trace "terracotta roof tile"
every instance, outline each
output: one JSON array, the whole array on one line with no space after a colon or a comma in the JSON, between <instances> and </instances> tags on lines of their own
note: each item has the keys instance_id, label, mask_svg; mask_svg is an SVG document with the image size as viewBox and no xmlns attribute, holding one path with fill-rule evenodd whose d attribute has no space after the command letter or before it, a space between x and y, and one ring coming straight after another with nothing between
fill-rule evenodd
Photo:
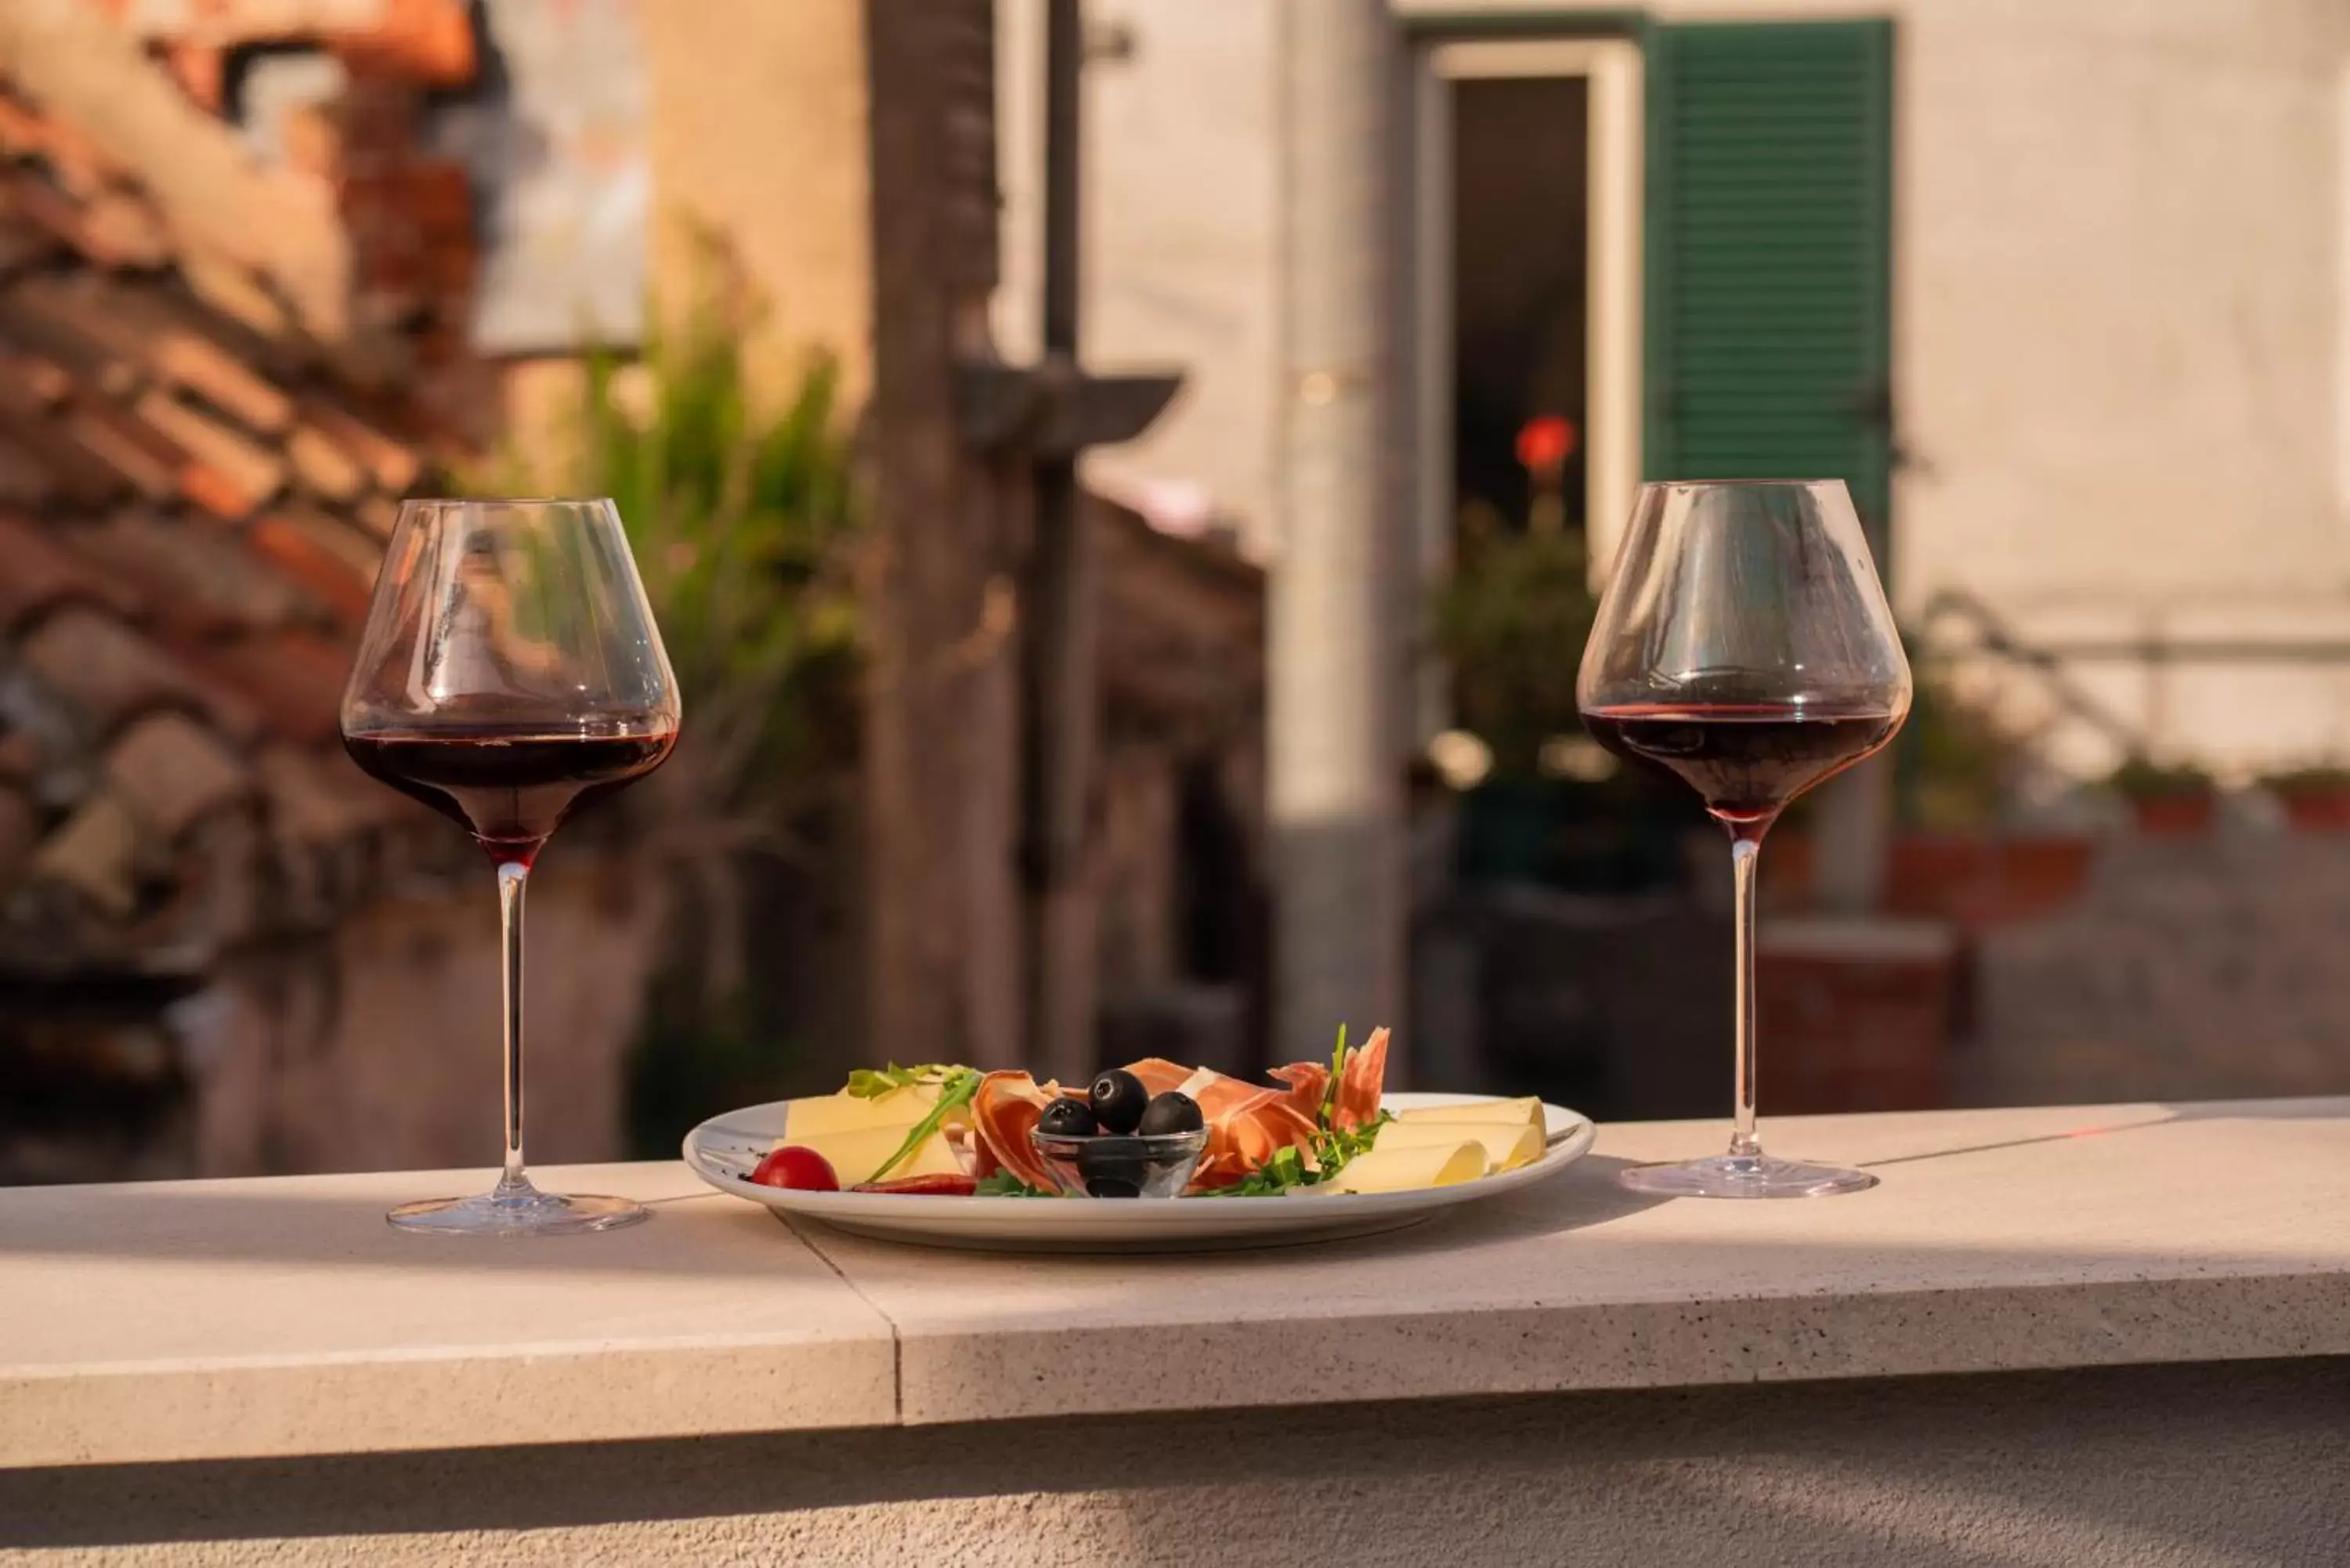
<instances>
[{"instance_id":1,"label":"terracotta roof tile","mask_svg":"<svg viewBox=\"0 0 2350 1568\"><path fill-rule=\"evenodd\" d=\"M397 526L400 508L398 503L386 496L375 495L368 498L351 510L354 521L380 544L388 544Z\"/></svg>"},{"instance_id":2,"label":"terracotta roof tile","mask_svg":"<svg viewBox=\"0 0 2350 1568\"><path fill-rule=\"evenodd\" d=\"M336 443L369 472L377 485L395 493L407 491L421 476L422 462L416 447L397 439L348 410L316 397L301 400L297 411L304 423Z\"/></svg>"},{"instance_id":3,"label":"terracotta roof tile","mask_svg":"<svg viewBox=\"0 0 2350 1568\"><path fill-rule=\"evenodd\" d=\"M70 405L58 418L62 434L92 460L107 467L149 501L164 502L178 499L196 466L183 449L109 401L93 400Z\"/></svg>"},{"instance_id":4,"label":"terracotta roof tile","mask_svg":"<svg viewBox=\"0 0 2350 1568\"><path fill-rule=\"evenodd\" d=\"M281 836L297 843L313 846L333 845L392 823L414 819L420 811L406 797L386 790L359 771L339 751L281 745L264 750L256 763L261 787L270 808L273 826Z\"/></svg>"},{"instance_id":5,"label":"terracotta roof tile","mask_svg":"<svg viewBox=\"0 0 2350 1568\"><path fill-rule=\"evenodd\" d=\"M0 281L5 281L57 254L57 246L48 236L29 227L0 227Z\"/></svg>"},{"instance_id":6,"label":"terracotta roof tile","mask_svg":"<svg viewBox=\"0 0 2350 1568\"><path fill-rule=\"evenodd\" d=\"M123 496L128 487L121 475L109 464L88 454L58 421L24 415L0 405L0 439L22 453L28 462L39 463L57 498L85 508L104 508Z\"/></svg>"},{"instance_id":7,"label":"terracotta roof tile","mask_svg":"<svg viewBox=\"0 0 2350 1568\"><path fill-rule=\"evenodd\" d=\"M14 785L28 784L39 775L44 757L44 749L38 740L28 732L18 728L0 732L0 782Z\"/></svg>"},{"instance_id":8,"label":"terracotta roof tile","mask_svg":"<svg viewBox=\"0 0 2350 1568\"><path fill-rule=\"evenodd\" d=\"M239 756L223 744L213 731L181 713L166 711L146 716L127 729L109 750L104 769L108 783L138 820L163 841L172 840L203 816L247 798L252 790L252 774Z\"/></svg>"},{"instance_id":9,"label":"terracotta roof tile","mask_svg":"<svg viewBox=\"0 0 2350 1568\"><path fill-rule=\"evenodd\" d=\"M140 396L134 406L139 419L187 452L208 474L186 473L181 481L190 498L219 516L244 518L283 490L287 472L286 462L262 444L160 388Z\"/></svg>"},{"instance_id":10,"label":"terracotta roof tile","mask_svg":"<svg viewBox=\"0 0 2350 1568\"><path fill-rule=\"evenodd\" d=\"M0 504L11 504L34 509L45 507L57 496L57 487L48 467L15 441L0 434ZM5 379L5 370L0 369L0 379Z\"/></svg>"},{"instance_id":11,"label":"terracotta roof tile","mask_svg":"<svg viewBox=\"0 0 2350 1568\"><path fill-rule=\"evenodd\" d=\"M259 733L263 713L255 703L172 656L109 615L70 606L42 619L18 644L19 660L47 690L75 706L100 733L110 733L132 717L156 707L181 706L201 711L232 735L249 741Z\"/></svg>"},{"instance_id":12,"label":"terracotta roof tile","mask_svg":"<svg viewBox=\"0 0 2350 1568\"><path fill-rule=\"evenodd\" d=\"M88 139L65 123L41 115L11 94L0 91L0 150L18 158L40 158L65 189L85 198L113 187L113 169Z\"/></svg>"},{"instance_id":13,"label":"terracotta roof tile","mask_svg":"<svg viewBox=\"0 0 2350 1568\"><path fill-rule=\"evenodd\" d=\"M258 435L283 433L292 419L295 400L271 377L299 371L298 358L273 349L252 332L181 303L169 293L151 287L127 288L86 275L82 283L109 319L120 323L132 352L154 375L194 393Z\"/></svg>"},{"instance_id":14,"label":"terracotta roof tile","mask_svg":"<svg viewBox=\"0 0 2350 1568\"><path fill-rule=\"evenodd\" d=\"M117 919L127 918L137 908L134 877L137 846L136 824L127 805L110 794L101 793L88 799L67 821L40 844L31 857L30 873L35 878L69 888L98 910Z\"/></svg>"},{"instance_id":15,"label":"terracotta roof tile","mask_svg":"<svg viewBox=\"0 0 2350 1568\"><path fill-rule=\"evenodd\" d=\"M313 745L336 742L338 733L338 710L351 653L348 643L314 634L290 630L217 646L189 647L182 650L184 659L218 684L230 688L262 715L269 733Z\"/></svg>"},{"instance_id":16,"label":"terracotta roof tile","mask_svg":"<svg viewBox=\"0 0 2350 1568\"><path fill-rule=\"evenodd\" d=\"M460 359L425 363L417 343L452 318L445 299L366 293L352 229L372 225L388 265L431 286L463 289L475 268L471 192L459 171L422 157L415 142L418 92L374 73L473 69L463 0L187 0L192 20L346 6L354 23L352 80L320 151L343 182L259 169L229 129L196 109L162 66L103 21L95 0L59 1L54 21L12 31L0 88L0 963L196 961L263 920L310 922L362 891L370 856L335 853L335 846L417 811L354 771L334 744L339 691L397 501L426 471L426 446L480 435L482 372ZM221 40L158 37L196 69L180 78L199 92L219 67Z\"/></svg>"},{"instance_id":17,"label":"terracotta roof tile","mask_svg":"<svg viewBox=\"0 0 2350 1568\"><path fill-rule=\"evenodd\" d=\"M218 255L199 245L184 245L179 257L179 272L190 289L204 302L249 330L271 338L282 338L293 327L286 309L246 265L231 258Z\"/></svg>"},{"instance_id":18,"label":"terracotta roof tile","mask_svg":"<svg viewBox=\"0 0 2350 1568\"><path fill-rule=\"evenodd\" d=\"M0 631L11 628L67 600L79 599L109 607L120 613L137 613L140 597L97 573L59 545L27 518L0 512Z\"/></svg>"},{"instance_id":19,"label":"terracotta roof tile","mask_svg":"<svg viewBox=\"0 0 2350 1568\"><path fill-rule=\"evenodd\" d=\"M286 443L286 454L297 478L310 493L327 501L347 504L358 501L369 488L369 477L345 450L311 425L304 425L294 430Z\"/></svg>"},{"instance_id":20,"label":"terracotta roof tile","mask_svg":"<svg viewBox=\"0 0 2350 1568\"><path fill-rule=\"evenodd\" d=\"M319 613L315 602L289 578L265 566L244 543L213 525L168 519L148 511L125 511L100 521L59 530L59 538L120 583L133 586L143 594L157 627L174 633L205 639L271 631Z\"/></svg>"},{"instance_id":21,"label":"terracotta roof tile","mask_svg":"<svg viewBox=\"0 0 2350 1568\"><path fill-rule=\"evenodd\" d=\"M266 514L252 522L246 535L252 546L296 581L319 597L348 622L358 624L367 614L374 576L375 549L363 536L312 512L290 509Z\"/></svg>"},{"instance_id":22,"label":"terracotta roof tile","mask_svg":"<svg viewBox=\"0 0 2350 1568\"><path fill-rule=\"evenodd\" d=\"M45 417L63 405L76 389L71 374L54 361L33 353L18 352L0 346L0 405L28 417Z\"/></svg>"},{"instance_id":23,"label":"terracotta roof tile","mask_svg":"<svg viewBox=\"0 0 2350 1568\"><path fill-rule=\"evenodd\" d=\"M138 198L116 190L80 202L41 176L20 169L0 187L0 211L29 223L97 263L120 268L158 266L170 258L163 225L151 206Z\"/></svg>"},{"instance_id":24,"label":"terracotta roof tile","mask_svg":"<svg viewBox=\"0 0 2350 1568\"><path fill-rule=\"evenodd\" d=\"M46 280L38 275L20 280L0 295L0 338L26 354L40 356L78 386L90 386L117 397L133 390L141 378L135 363L39 298Z\"/></svg>"}]
</instances>

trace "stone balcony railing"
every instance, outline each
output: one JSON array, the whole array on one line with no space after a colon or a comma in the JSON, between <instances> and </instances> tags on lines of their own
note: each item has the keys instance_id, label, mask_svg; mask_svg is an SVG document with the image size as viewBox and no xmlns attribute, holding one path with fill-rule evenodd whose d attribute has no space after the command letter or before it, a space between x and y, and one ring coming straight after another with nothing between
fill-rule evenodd
<instances>
[{"instance_id":1,"label":"stone balcony railing","mask_svg":"<svg viewBox=\"0 0 2350 1568\"><path fill-rule=\"evenodd\" d=\"M655 1222L606 1237L502 1245L416 1239L381 1225L386 1203L467 1186L471 1177L413 1174L11 1190L0 1205L0 1563L1461 1563L2106 1564L2342 1563L2350 1506L2350 1100L1940 1113L1780 1121L1768 1129L1782 1150L1866 1163L1885 1179L1870 1194L1805 1204L1651 1203L1610 1179L1622 1163L1710 1147L1721 1129L1685 1123L1610 1127L1594 1155L1554 1182L1384 1239L1182 1259L1018 1258L914 1250L785 1228L667 1164L577 1168L551 1179L653 1200Z\"/></svg>"}]
</instances>

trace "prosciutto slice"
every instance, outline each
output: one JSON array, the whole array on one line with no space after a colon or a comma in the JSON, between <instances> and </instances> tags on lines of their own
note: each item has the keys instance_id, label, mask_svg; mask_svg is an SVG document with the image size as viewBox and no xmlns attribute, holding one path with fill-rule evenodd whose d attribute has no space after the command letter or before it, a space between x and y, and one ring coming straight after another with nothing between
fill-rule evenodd
<instances>
[{"instance_id":1,"label":"prosciutto slice","mask_svg":"<svg viewBox=\"0 0 2350 1568\"><path fill-rule=\"evenodd\" d=\"M1390 1032L1384 1027L1375 1030L1363 1045L1347 1055L1341 1071L1332 1115L1333 1125L1341 1131L1355 1131L1377 1119L1379 1110Z\"/></svg>"},{"instance_id":2,"label":"prosciutto slice","mask_svg":"<svg viewBox=\"0 0 2350 1568\"><path fill-rule=\"evenodd\" d=\"M1145 1058L1128 1064L1126 1069L1139 1080L1149 1096L1153 1096L1180 1088L1194 1076L1195 1070L1161 1058Z\"/></svg>"},{"instance_id":3,"label":"prosciutto slice","mask_svg":"<svg viewBox=\"0 0 2350 1568\"><path fill-rule=\"evenodd\" d=\"M1304 1149L1310 1162L1323 1104L1331 1101L1333 1126L1353 1131L1377 1119L1383 1089L1389 1032L1382 1028L1346 1056L1333 1091L1331 1068L1324 1063L1298 1062L1269 1070L1270 1085L1254 1084L1207 1068L1193 1069L1159 1058L1147 1058L1127 1065L1152 1096L1179 1089L1199 1104L1209 1133L1207 1147L1190 1187L1194 1192L1225 1187L1243 1180L1286 1147ZM987 1074L971 1104L977 1172L983 1179L1000 1168L1031 1187L1051 1189L1055 1181L1030 1139L1045 1105L1067 1091L1053 1081L1040 1083L1023 1071Z\"/></svg>"},{"instance_id":4,"label":"prosciutto slice","mask_svg":"<svg viewBox=\"0 0 2350 1568\"><path fill-rule=\"evenodd\" d=\"M1331 1076L1329 1066L1319 1062L1302 1062L1270 1069L1267 1075L1289 1086L1288 1102L1310 1121L1317 1118Z\"/></svg>"},{"instance_id":5,"label":"prosciutto slice","mask_svg":"<svg viewBox=\"0 0 2350 1568\"><path fill-rule=\"evenodd\" d=\"M1255 1171L1286 1147L1306 1150L1308 1161L1332 1074L1324 1063L1302 1062L1274 1068L1267 1074L1278 1086L1253 1084L1207 1068L1190 1071L1154 1057L1128 1066L1153 1095L1178 1088L1199 1103L1209 1131L1209 1143L1190 1189L1208 1190L1234 1184ZM1333 1123L1349 1130L1376 1119L1383 1085L1387 1035L1383 1029L1345 1060Z\"/></svg>"},{"instance_id":6,"label":"prosciutto slice","mask_svg":"<svg viewBox=\"0 0 2350 1568\"><path fill-rule=\"evenodd\" d=\"M986 1074L972 1103L973 1129L979 1147L978 1175L983 1179L995 1168L1007 1170L1027 1186L1051 1192L1056 1186L1053 1174L1035 1149L1030 1137L1045 1106L1061 1092L1055 1083L1039 1084L1026 1072L999 1072Z\"/></svg>"}]
</instances>

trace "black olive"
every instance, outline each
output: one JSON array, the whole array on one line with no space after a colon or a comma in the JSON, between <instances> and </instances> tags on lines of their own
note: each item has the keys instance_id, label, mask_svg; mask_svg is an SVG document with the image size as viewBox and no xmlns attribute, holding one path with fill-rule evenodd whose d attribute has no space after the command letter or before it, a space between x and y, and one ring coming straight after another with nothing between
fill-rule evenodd
<instances>
[{"instance_id":1,"label":"black olive","mask_svg":"<svg viewBox=\"0 0 2350 1568\"><path fill-rule=\"evenodd\" d=\"M1195 1100L1181 1092L1170 1090L1150 1099L1137 1130L1145 1137L1198 1132L1205 1126L1202 1114Z\"/></svg>"},{"instance_id":2,"label":"black olive","mask_svg":"<svg viewBox=\"0 0 2350 1568\"><path fill-rule=\"evenodd\" d=\"M1126 1137L1097 1138L1081 1147L1075 1160L1088 1194L1097 1198L1139 1198L1142 1185L1149 1173L1148 1160L1141 1157L1139 1147Z\"/></svg>"},{"instance_id":3,"label":"black olive","mask_svg":"<svg viewBox=\"0 0 2350 1568\"><path fill-rule=\"evenodd\" d=\"M1039 1131L1048 1136L1076 1137L1093 1137L1098 1129L1097 1120L1087 1101L1077 1097L1064 1096L1055 1099L1042 1112L1037 1126Z\"/></svg>"},{"instance_id":4,"label":"black olive","mask_svg":"<svg viewBox=\"0 0 2350 1568\"><path fill-rule=\"evenodd\" d=\"M1139 1124L1150 1098L1144 1085L1134 1075L1122 1069L1114 1069L1101 1075L1093 1083L1087 1098L1100 1130L1118 1135L1131 1134Z\"/></svg>"}]
</instances>

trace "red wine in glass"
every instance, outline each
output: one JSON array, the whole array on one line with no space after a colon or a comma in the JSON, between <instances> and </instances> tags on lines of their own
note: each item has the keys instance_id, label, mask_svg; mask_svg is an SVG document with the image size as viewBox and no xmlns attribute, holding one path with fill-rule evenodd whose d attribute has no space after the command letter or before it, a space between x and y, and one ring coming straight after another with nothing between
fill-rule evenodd
<instances>
[{"instance_id":1,"label":"red wine in glass","mask_svg":"<svg viewBox=\"0 0 2350 1568\"><path fill-rule=\"evenodd\" d=\"M524 903L531 870L552 834L575 812L659 767L677 742L681 711L675 683L617 513L609 501L411 501L401 507L338 714L345 748L362 771L467 827L495 866L502 937L504 1167L494 1189L474 1197L403 1203L386 1217L397 1228L438 1234L514 1236L598 1231L644 1220L644 1206L619 1197L542 1192L527 1179L523 1155Z\"/></svg>"},{"instance_id":2,"label":"red wine in glass","mask_svg":"<svg viewBox=\"0 0 2350 1568\"><path fill-rule=\"evenodd\" d=\"M466 826L494 861L530 864L555 829L579 809L650 773L667 758L677 732L538 734L524 730L476 730L370 732L345 737L346 749L362 771Z\"/></svg>"},{"instance_id":3,"label":"red wine in glass","mask_svg":"<svg viewBox=\"0 0 2350 1568\"><path fill-rule=\"evenodd\" d=\"M1577 706L1590 735L1615 753L1689 784L1730 834L1733 879L1733 1131L1726 1155L1625 1169L1618 1179L1634 1189L1657 1195L1744 1198L1806 1197L1862 1190L1877 1180L1870 1172L1764 1156L1758 1136L1754 947L1756 862L1766 831L1792 799L1883 747L1906 718L1912 692L1911 675L1846 485L1835 480L1659 483L1642 487L1577 673Z\"/></svg>"},{"instance_id":4,"label":"red wine in glass","mask_svg":"<svg viewBox=\"0 0 2350 1568\"><path fill-rule=\"evenodd\" d=\"M1882 709L1785 703L1695 702L1633 704L1598 708L1582 715L1591 738L1625 759L1679 778L1700 794L1711 813L1735 832L1761 833L1796 795L1867 757L1887 742L1900 723L1900 716Z\"/></svg>"}]
</instances>

